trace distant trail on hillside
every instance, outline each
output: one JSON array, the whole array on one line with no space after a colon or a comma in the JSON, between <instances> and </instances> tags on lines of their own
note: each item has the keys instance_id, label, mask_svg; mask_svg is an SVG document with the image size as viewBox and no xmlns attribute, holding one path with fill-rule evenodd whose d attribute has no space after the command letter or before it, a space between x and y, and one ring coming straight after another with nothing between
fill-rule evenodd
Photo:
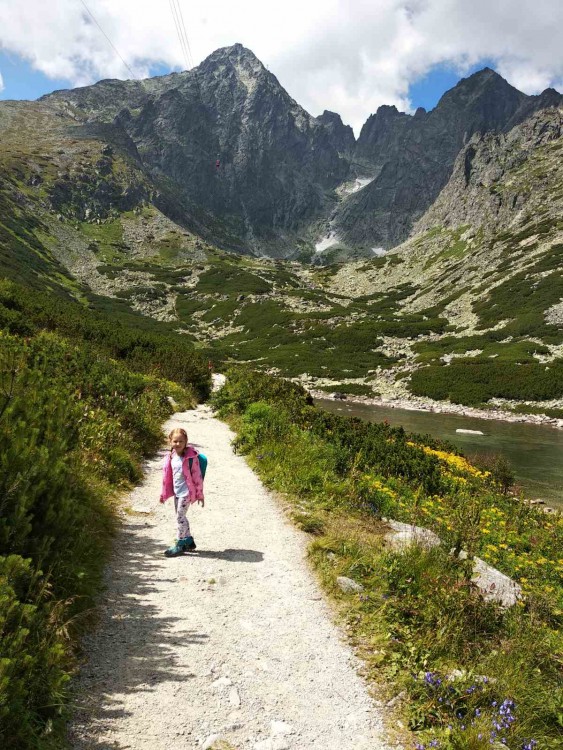
<instances>
[{"instance_id":1,"label":"distant trail on hillside","mask_svg":"<svg viewBox=\"0 0 563 750\"><path fill-rule=\"evenodd\" d=\"M99 628L83 642L88 659L76 683L76 711L68 733L74 750L168 750L172 747L195 748L225 747L258 750L386 750L381 716L356 671L360 664L341 637L306 562L306 537L289 524L278 504L241 457L234 454L230 442L234 434L203 405L196 410L177 414L164 426L184 426L194 444L208 456L205 509L192 508L190 520L198 551L170 560L162 555L175 533L171 505L159 506L161 455L147 464L146 481L127 498L128 513L120 531L101 606Z\"/></svg>"}]
</instances>

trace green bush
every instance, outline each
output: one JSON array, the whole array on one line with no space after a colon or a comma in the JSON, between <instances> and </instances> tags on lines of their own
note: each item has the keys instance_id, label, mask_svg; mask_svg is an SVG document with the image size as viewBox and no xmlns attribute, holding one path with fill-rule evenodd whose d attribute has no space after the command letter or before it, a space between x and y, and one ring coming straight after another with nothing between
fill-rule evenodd
<instances>
[{"instance_id":1,"label":"green bush","mask_svg":"<svg viewBox=\"0 0 563 750\"><path fill-rule=\"evenodd\" d=\"M519 364L513 362L485 361L470 358L455 360L448 366L432 365L418 369L412 373L410 384L411 391L416 395L425 395L437 400L449 400L455 403L477 406L494 397L519 400L529 400L536 401L561 398L563 394L563 360L555 360L548 365L536 362Z\"/></svg>"},{"instance_id":2,"label":"green bush","mask_svg":"<svg viewBox=\"0 0 563 750\"><path fill-rule=\"evenodd\" d=\"M123 361L129 369L175 381L189 388L194 388L201 399L206 399L210 391L210 377L206 362L194 349L193 344L181 335L141 329L132 325L127 325L106 314L93 311L74 301L68 300L47 292L35 292L32 296L27 289L11 282L0 280L0 325L13 334L26 336L44 330L55 331L73 341L86 344L98 350L102 356L108 356Z\"/></svg>"},{"instance_id":3,"label":"green bush","mask_svg":"<svg viewBox=\"0 0 563 750\"><path fill-rule=\"evenodd\" d=\"M116 488L141 477L141 460L161 443L161 424L171 411L168 399L171 384L126 369L123 364L104 357L97 348L72 344L52 333L42 333L26 341L0 331L0 737L2 746L33 750L60 746L69 675L73 668L73 651L82 618L77 617L92 607L94 595L98 592L115 522L113 499Z\"/></svg>"}]
</instances>

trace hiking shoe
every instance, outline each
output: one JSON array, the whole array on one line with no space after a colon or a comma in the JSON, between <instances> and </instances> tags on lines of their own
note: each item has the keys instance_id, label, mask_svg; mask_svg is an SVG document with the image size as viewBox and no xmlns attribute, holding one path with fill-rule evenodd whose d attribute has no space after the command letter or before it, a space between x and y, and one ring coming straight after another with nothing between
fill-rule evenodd
<instances>
[{"instance_id":1,"label":"hiking shoe","mask_svg":"<svg viewBox=\"0 0 563 750\"><path fill-rule=\"evenodd\" d=\"M177 540L174 545L170 547L164 551L164 555L168 557L173 557L183 555L185 547L182 543L186 540Z\"/></svg>"},{"instance_id":2,"label":"hiking shoe","mask_svg":"<svg viewBox=\"0 0 563 750\"><path fill-rule=\"evenodd\" d=\"M184 539L178 541L178 545L181 545L184 551L191 551L196 549L196 544L192 536L190 536Z\"/></svg>"}]
</instances>

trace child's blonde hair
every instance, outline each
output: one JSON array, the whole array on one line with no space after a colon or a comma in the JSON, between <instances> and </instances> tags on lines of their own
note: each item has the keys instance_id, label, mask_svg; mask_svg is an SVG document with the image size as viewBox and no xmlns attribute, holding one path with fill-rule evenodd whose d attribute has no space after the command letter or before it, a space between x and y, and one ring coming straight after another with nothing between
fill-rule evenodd
<instances>
[{"instance_id":1,"label":"child's blonde hair","mask_svg":"<svg viewBox=\"0 0 563 750\"><path fill-rule=\"evenodd\" d=\"M175 435L180 435L184 437L186 443L186 447L187 447L188 441L188 436L186 431L182 428L174 428L169 434L168 438L170 442L171 441ZM170 449L173 450L173 448Z\"/></svg>"}]
</instances>

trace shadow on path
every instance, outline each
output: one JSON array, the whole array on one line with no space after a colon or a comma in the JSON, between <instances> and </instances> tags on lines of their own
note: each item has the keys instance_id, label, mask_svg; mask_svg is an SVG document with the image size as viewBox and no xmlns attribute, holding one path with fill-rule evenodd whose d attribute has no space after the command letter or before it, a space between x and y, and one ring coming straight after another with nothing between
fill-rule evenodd
<instances>
[{"instance_id":1,"label":"shadow on path","mask_svg":"<svg viewBox=\"0 0 563 750\"><path fill-rule=\"evenodd\" d=\"M189 683L194 675L178 666L177 645L204 643L208 637L206 633L189 630L189 619L162 616L158 607L148 601L162 595L162 589L178 579L169 577L163 568L162 547L142 534L144 523L125 523L120 531L111 563L111 575L106 592L100 600L100 619L96 632L83 640L83 649L90 657L83 665L75 687L74 718L68 734L72 748L83 750L124 750L130 746L96 739L96 735L105 733L118 720L131 715L123 706L123 695L144 692L148 701L157 684L168 681Z\"/></svg>"},{"instance_id":2,"label":"shadow on path","mask_svg":"<svg viewBox=\"0 0 563 750\"><path fill-rule=\"evenodd\" d=\"M255 563L263 561L264 557L264 553L253 550L239 549L226 549L222 551L204 550L196 550L186 555L190 557L192 556L196 557L223 560L234 562Z\"/></svg>"}]
</instances>

